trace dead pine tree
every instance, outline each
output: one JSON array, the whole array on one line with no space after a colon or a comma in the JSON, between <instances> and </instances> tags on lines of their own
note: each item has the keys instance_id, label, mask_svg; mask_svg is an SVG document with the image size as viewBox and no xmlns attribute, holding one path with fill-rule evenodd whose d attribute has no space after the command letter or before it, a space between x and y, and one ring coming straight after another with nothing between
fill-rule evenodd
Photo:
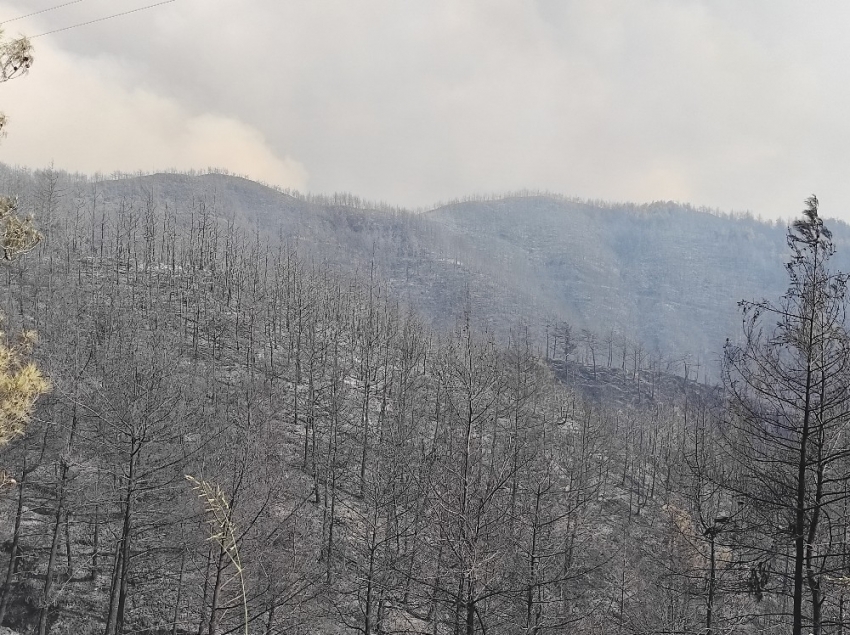
<instances>
[{"instance_id":1,"label":"dead pine tree","mask_svg":"<svg viewBox=\"0 0 850 635\"><path fill-rule=\"evenodd\" d=\"M807 198L804 218L793 222L786 236L792 257L786 266L789 278L789 289L777 304L766 300L740 303L745 317L741 344L726 343L724 377L728 406L726 435L732 490L746 501L749 547L764 554L765 565L779 576L787 575L792 599L791 619L793 635L811 632L820 635L823 625L832 620L826 581L840 573L841 545L830 539L846 495L848 448L839 438L846 433L850 401L847 383L850 370L850 338L845 327L847 308L847 274L833 272L827 267L835 250L831 234L819 216L817 197Z\"/></svg>"}]
</instances>

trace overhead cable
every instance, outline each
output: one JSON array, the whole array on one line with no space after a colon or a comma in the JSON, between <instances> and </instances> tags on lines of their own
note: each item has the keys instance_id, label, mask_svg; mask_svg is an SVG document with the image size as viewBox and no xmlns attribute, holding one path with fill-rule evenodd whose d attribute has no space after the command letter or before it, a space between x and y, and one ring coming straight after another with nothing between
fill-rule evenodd
<instances>
[{"instance_id":1,"label":"overhead cable","mask_svg":"<svg viewBox=\"0 0 850 635\"><path fill-rule=\"evenodd\" d=\"M174 2L177 0L164 0L159 2L145 6L99 18L68 26L56 29L33 36L29 37L30 40L49 35L104 21L142 11Z\"/></svg>"},{"instance_id":2,"label":"overhead cable","mask_svg":"<svg viewBox=\"0 0 850 635\"><path fill-rule=\"evenodd\" d=\"M12 22L37 15L48 12L67 6L78 3L84 0L72 0L67 2L37 11L6 20L0 21L0 25Z\"/></svg>"}]
</instances>

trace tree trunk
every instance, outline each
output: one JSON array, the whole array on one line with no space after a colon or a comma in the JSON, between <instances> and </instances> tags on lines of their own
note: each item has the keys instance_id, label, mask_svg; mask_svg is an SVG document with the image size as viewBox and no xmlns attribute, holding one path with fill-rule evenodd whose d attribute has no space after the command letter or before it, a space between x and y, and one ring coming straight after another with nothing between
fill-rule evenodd
<instances>
[{"instance_id":1,"label":"tree trunk","mask_svg":"<svg viewBox=\"0 0 850 635\"><path fill-rule=\"evenodd\" d=\"M8 608L12 581L17 568L16 565L18 553L20 534L21 521L23 509L24 489L27 477L29 472L24 458L21 481L19 487L18 499L8 565L5 578L2 589L2 600L0 600L0 624L2 624Z\"/></svg>"},{"instance_id":2,"label":"tree trunk","mask_svg":"<svg viewBox=\"0 0 850 635\"><path fill-rule=\"evenodd\" d=\"M795 557L793 603L793 618L792 635L802 635L802 603L803 595L805 551L806 477L807 455L810 421L812 382L812 374L811 361L809 360L806 371L805 400L799 451L796 494L794 534L795 538ZM812 341L814 319L809 319L809 333L808 342Z\"/></svg>"},{"instance_id":3,"label":"tree trunk","mask_svg":"<svg viewBox=\"0 0 850 635\"><path fill-rule=\"evenodd\" d=\"M57 506L53 527L51 545L41 600L42 604L39 616L37 635L46 635L47 629L47 618L51 602L50 595L52 591L54 574L62 523L62 515L64 510L65 488L68 466L63 459L61 470Z\"/></svg>"},{"instance_id":4,"label":"tree trunk","mask_svg":"<svg viewBox=\"0 0 850 635\"><path fill-rule=\"evenodd\" d=\"M185 570L186 551L185 548L181 552L181 558L176 597L172 622L172 635L177 635L177 627L180 616L180 607L182 596L183 581Z\"/></svg>"},{"instance_id":5,"label":"tree trunk","mask_svg":"<svg viewBox=\"0 0 850 635\"><path fill-rule=\"evenodd\" d=\"M219 607L223 583L223 573L226 566L226 557L223 547L220 548L216 567L216 575L212 594L210 610L210 618L209 622L208 635L220 635L220 622Z\"/></svg>"}]
</instances>

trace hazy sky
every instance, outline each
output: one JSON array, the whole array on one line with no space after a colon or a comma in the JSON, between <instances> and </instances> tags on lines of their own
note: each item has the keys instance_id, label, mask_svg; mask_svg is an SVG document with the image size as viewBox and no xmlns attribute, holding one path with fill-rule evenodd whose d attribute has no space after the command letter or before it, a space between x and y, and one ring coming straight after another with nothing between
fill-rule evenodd
<instances>
[{"instance_id":1,"label":"hazy sky","mask_svg":"<svg viewBox=\"0 0 850 635\"><path fill-rule=\"evenodd\" d=\"M0 162L38 167L48 165L87 172L222 167L280 185L315 192L347 191L372 199L419 207L457 196L528 188L617 201L675 200L775 217L797 214L806 195L817 192L826 216L850 217L850 1L633 0L178 0L146 11L35 39L36 62L29 76L0 85L0 107L10 119L9 134L0 147ZM59 9L2 25L9 35L33 35L152 3L156 0L84 0ZM61 4L63 0L0 0L0 21Z\"/></svg>"}]
</instances>

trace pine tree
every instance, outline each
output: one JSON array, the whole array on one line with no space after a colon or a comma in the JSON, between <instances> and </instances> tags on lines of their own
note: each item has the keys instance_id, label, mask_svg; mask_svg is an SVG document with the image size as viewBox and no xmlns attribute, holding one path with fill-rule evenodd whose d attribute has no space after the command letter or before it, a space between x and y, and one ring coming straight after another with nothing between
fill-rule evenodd
<instances>
[{"instance_id":1,"label":"pine tree","mask_svg":"<svg viewBox=\"0 0 850 635\"><path fill-rule=\"evenodd\" d=\"M36 400L49 389L48 383L36 366L27 358L36 340L35 331L23 331L16 341L11 341L0 329L0 447L22 433L31 416ZM18 216L16 198L0 197L0 247L4 261L10 261L34 248L42 237L35 228L31 217ZM32 48L26 37L10 41L2 41L2 30L0 30L0 83L27 73L33 61ZM0 112L0 135L5 131L6 117Z\"/></svg>"},{"instance_id":2,"label":"pine tree","mask_svg":"<svg viewBox=\"0 0 850 635\"><path fill-rule=\"evenodd\" d=\"M3 32L0 28L0 83L22 76L28 72L34 60L30 42L25 37L7 41L3 39ZM7 120L4 114L0 112L0 135L5 134Z\"/></svg>"},{"instance_id":3,"label":"pine tree","mask_svg":"<svg viewBox=\"0 0 850 635\"><path fill-rule=\"evenodd\" d=\"M729 448L734 467L734 488L748 502L747 525L752 537L750 545L761 566L786 575L792 601L793 635L801 635L805 622L816 635L826 621L828 581L840 571L839 545L831 540L834 524L840 520L847 495L847 449L842 440L850 411L850 392L847 388L850 371L850 337L845 329L848 275L829 271L828 263L835 250L831 234L818 215L818 200L813 196L807 199L803 218L792 223L786 239L793 255L787 264L790 286L778 305L767 301L741 303L745 317L743 344L726 346L724 375L730 407Z\"/></svg>"}]
</instances>

